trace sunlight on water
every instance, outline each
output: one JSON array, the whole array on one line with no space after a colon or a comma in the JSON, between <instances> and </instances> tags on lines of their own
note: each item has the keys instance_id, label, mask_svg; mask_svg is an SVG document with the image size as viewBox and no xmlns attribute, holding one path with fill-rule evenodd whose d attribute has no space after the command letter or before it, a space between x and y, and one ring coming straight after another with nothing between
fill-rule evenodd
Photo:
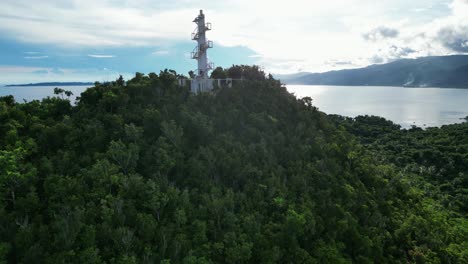
<instances>
[{"instance_id":1,"label":"sunlight on water","mask_svg":"<svg viewBox=\"0 0 468 264\"><path fill-rule=\"evenodd\" d=\"M468 89L413 88L393 87L367 87L358 86L354 87L342 86L319 86L297 85L288 85L287 90L299 97L310 96L313 100L313 104L322 111L329 114L336 114L353 117L360 115L375 115L384 117L407 128L412 125L416 125L422 127L439 126L443 125L463 122L462 118L468 116Z\"/></svg>"},{"instance_id":2,"label":"sunlight on water","mask_svg":"<svg viewBox=\"0 0 468 264\"><path fill-rule=\"evenodd\" d=\"M299 97L310 96L313 100L313 104L322 111L329 114L336 114L353 117L360 115L375 115L384 117L407 128L413 125L423 127L438 126L463 122L462 118L468 116L468 89L411 88L393 87L371 87L323 86L288 85L287 89ZM13 95L18 102L36 100L49 96L54 96L53 90L55 86L36 86L32 87L0 87L0 96ZM74 95L70 98L73 103L76 97L88 87L86 86L66 86L61 88L72 91Z\"/></svg>"}]
</instances>

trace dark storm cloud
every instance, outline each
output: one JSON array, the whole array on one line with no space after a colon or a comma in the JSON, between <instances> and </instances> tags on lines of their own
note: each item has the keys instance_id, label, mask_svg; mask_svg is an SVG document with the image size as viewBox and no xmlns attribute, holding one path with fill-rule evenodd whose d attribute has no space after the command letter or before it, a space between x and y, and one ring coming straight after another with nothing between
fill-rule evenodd
<instances>
[{"instance_id":1,"label":"dark storm cloud","mask_svg":"<svg viewBox=\"0 0 468 264\"><path fill-rule=\"evenodd\" d=\"M443 44L443 46L453 51L457 52L468 53L468 26L454 27L447 26L449 27L442 28L437 34L437 40Z\"/></svg>"},{"instance_id":2,"label":"dark storm cloud","mask_svg":"<svg viewBox=\"0 0 468 264\"><path fill-rule=\"evenodd\" d=\"M363 38L368 41L374 41L374 42L382 39L393 38L397 37L399 35L399 31L396 29L391 28L383 26L380 26L364 34L363 33Z\"/></svg>"}]
</instances>

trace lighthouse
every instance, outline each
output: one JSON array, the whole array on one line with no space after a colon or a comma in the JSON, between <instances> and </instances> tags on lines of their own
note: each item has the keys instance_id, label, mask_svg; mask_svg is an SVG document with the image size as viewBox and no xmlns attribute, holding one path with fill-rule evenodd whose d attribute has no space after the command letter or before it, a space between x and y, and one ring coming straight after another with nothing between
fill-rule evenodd
<instances>
[{"instance_id":1,"label":"lighthouse","mask_svg":"<svg viewBox=\"0 0 468 264\"><path fill-rule=\"evenodd\" d=\"M197 45L191 53L191 58L197 60L197 67L196 76L192 79L191 84L191 92L198 92L209 91L213 89L213 80L210 79L208 75L209 71L213 69L213 63L209 62L207 54L208 49L213 48L213 42L206 39L206 33L207 31L211 30L211 23L205 23L205 16L202 9L199 14L193 21L197 25L191 37L193 40L197 42Z\"/></svg>"}]
</instances>

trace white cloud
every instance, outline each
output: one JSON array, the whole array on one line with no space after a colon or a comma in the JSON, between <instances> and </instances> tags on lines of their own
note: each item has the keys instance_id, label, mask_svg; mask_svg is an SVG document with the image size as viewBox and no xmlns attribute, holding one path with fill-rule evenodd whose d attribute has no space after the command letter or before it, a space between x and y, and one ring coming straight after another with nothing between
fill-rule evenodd
<instances>
[{"instance_id":1,"label":"white cloud","mask_svg":"<svg viewBox=\"0 0 468 264\"><path fill-rule=\"evenodd\" d=\"M116 56L112 55L106 55L94 54L90 54L86 56L89 56L87 57L96 58L113 58Z\"/></svg>"},{"instance_id":2,"label":"white cloud","mask_svg":"<svg viewBox=\"0 0 468 264\"><path fill-rule=\"evenodd\" d=\"M370 20L362 19L348 21L354 25L354 33L363 32L370 35L367 39L372 41L361 46L367 46L367 53L356 53L356 56L352 59L355 64L362 66L375 63L384 63L403 58L414 58L424 56L434 56L464 53L468 53L468 48L464 46L464 42L468 40L468 28L466 22L468 19L468 0L454 0L446 3L448 13L442 16L434 16L430 19L426 21L415 22L414 19L406 17L400 20L384 20L372 23ZM398 34L391 38L383 37L380 30L376 30L383 27L397 30ZM373 25L378 25L373 29L366 28L366 25ZM436 9L434 3L431 9ZM441 2L438 6L443 6Z\"/></svg>"},{"instance_id":3,"label":"white cloud","mask_svg":"<svg viewBox=\"0 0 468 264\"><path fill-rule=\"evenodd\" d=\"M14 66L0 65L0 71L3 73L11 74L14 73L31 73L35 71L43 70L46 68L38 67L30 67Z\"/></svg>"},{"instance_id":4,"label":"white cloud","mask_svg":"<svg viewBox=\"0 0 468 264\"><path fill-rule=\"evenodd\" d=\"M92 68L86 69L56 68L44 67L26 67L16 66L0 65L0 84L11 84L26 83L47 82L56 81L60 82L77 81L89 82L92 81L100 81L102 82L115 80L121 75L128 79L135 75L133 73L119 72L109 69L104 68L102 69L96 69Z\"/></svg>"},{"instance_id":5,"label":"white cloud","mask_svg":"<svg viewBox=\"0 0 468 264\"><path fill-rule=\"evenodd\" d=\"M158 50L160 51L155 51L151 53L152 55L159 56L164 56L169 55L170 52L167 50Z\"/></svg>"},{"instance_id":6,"label":"white cloud","mask_svg":"<svg viewBox=\"0 0 468 264\"><path fill-rule=\"evenodd\" d=\"M395 38L399 35L399 31L396 29L391 28L383 26L380 26L376 28L367 33L363 34L363 36L365 40L374 41L379 41L385 39L391 38Z\"/></svg>"},{"instance_id":7,"label":"white cloud","mask_svg":"<svg viewBox=\"0 0 468 264\"><path fill-rule=\"evenodd\" d=\"M50 56L25 56L24 59L45 59L49 57Z\"/></svg>"},{"instance_id":8,"label":"white cloud","mask_svg":"<svg viewBox=\"0 0 468 264\"><path fill-rule=\"evenodd\" d=\"M458 39L462 48L465 44L462 25L466 25L468 10L468 0L382 0L377 2L373 0L329 0L325 1L311 0L272 1L268 0L228 0L222 1L208 0L202 3L208 22L213 22L213 28L208 37L218 43L228 46L244 45L260 54L259 61L267 70L280 72L307 71L321 71L346 67L366 66L378 57L384 62L397 58L448 54L455 51L449 49L449 44L456 45ZM31 5L31 0L3 0L0 4L0 33L27 42L50 44L74 48L85 45L94 47L111 46L166 46L183 41L190 41L190 34L195 26L192 22L200 7L200 2L185 0L161 1L147 0L82 0L78 1L58 0L38 1ZM441 43L438 39L438 32L447 27L453 28L452 43ZM374 42L363 40L362 35L380 28L392 29L388 31L374 31ZM170 50L160 50L152 54L158 56L167 55ZM111 58L112 55L90 54L96 58ZM334 61L350 63L329 63Z\"/></svg>"}]
</instances>

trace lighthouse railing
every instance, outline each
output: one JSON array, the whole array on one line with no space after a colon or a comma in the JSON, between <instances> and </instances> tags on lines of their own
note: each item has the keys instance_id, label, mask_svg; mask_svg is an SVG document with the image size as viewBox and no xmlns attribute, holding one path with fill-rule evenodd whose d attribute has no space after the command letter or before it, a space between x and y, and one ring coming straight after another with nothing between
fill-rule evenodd
<instances>
[{"instance_id":1,"label":"lighthouse railing","mask_svg":"<svg viewBox=\"0 0 468 264\"><path fill-rule=\"evenodd\" d=\"M195 28L191 35L192 40L198 40L199 36L199 33L198 28L199 27Z\"/></svg>"},{"instance_id":2,"label":"lighthouse railing","mask_svg":"<svg viewBox=\"0 0 468 264\"><path fill-rule=\"evenodd\" d=\"M197 45L193 50L191 53L191 58L194 59L198 59L200 55L200 51L201 51L199 46Z\"/></svg>"}]
</instances>

